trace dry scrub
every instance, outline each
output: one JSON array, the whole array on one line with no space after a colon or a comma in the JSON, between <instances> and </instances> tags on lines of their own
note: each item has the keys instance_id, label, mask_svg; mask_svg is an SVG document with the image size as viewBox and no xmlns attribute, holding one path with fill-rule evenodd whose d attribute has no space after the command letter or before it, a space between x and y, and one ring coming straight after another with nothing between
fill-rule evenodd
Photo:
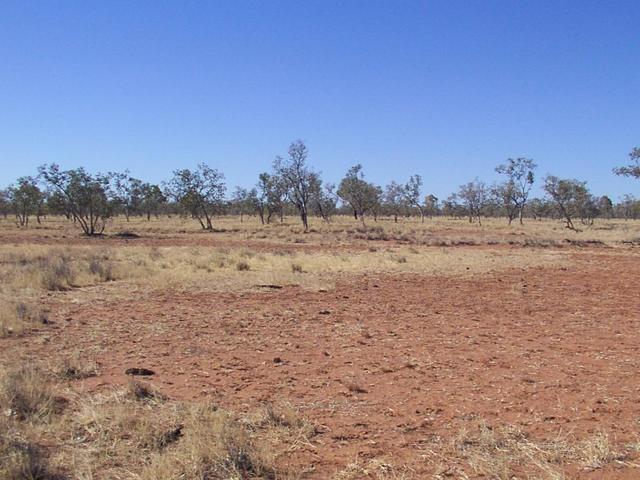
<instances>
[{"instance_id":1,"label":"dry scrub","mask_svg":"<svg viewBox=\"0 0 640 480\"><path fill-rule=\"evenodd\" d=\"M53 377L40 368L22 367L7 370L0 380L0 477L12 480L24 479L113 478L167 480L171 479L200 480L206 478L242 479L251 478L297 478L301 472L287 465L287 455L308 443L315 433L314 427L306 421L289 405L267 405L262 410L246 415L237 415L207 403L195 405L171 401L148 385L133 381L129 388L96 395L82 395L66 389L67 401L55 395L54 390L63 390L63 384L50 386Z\"/></svg>"},{"instance_id":2,"label":"dry scrub","mask_svg":"<svg viewBox=\"0 0 640 480\"><path fill-rule=\"evenodd\" d=\"M611 245L637 242L640 237L640 221L615 219L610 220L600 219L579 233L565 229L561 220L539 220L525 219L525 225L509 224L504 218L484 218L482 226L468 223L467 219L444 217L429 218L422 224L418 218L402 218L397 224L388 218L381 218L376 222L370 220L364 228L359 222L348 216L336 216L328 223L318 219L312 219L310 231L304 234L299 221L296 217L286 217L283 225L278 222L263 226L256 217L245 217L242 223L238 217L229 216L215 219L213 232L202 232L198 224L191 219L174 216L150 220L134 217L128 223L123 217L110 220L106 230L114 237L124 237L118 233L132 232L143 237L186 239L196 240L219 239L248 240L284 244L348 244L384 241L392 241L410 244L438 246L511 244L525 246L561 246L567 244L567 240L583 242L600 242ZM45 237L65 242L68 238L77 239L80 233L74 224L63 217L49 217L40 225L28 230L35 237ZM17 228L13 219L0 219L0 228L6 241L23 237L25 230Z\"/></svg>"}]
</instances>

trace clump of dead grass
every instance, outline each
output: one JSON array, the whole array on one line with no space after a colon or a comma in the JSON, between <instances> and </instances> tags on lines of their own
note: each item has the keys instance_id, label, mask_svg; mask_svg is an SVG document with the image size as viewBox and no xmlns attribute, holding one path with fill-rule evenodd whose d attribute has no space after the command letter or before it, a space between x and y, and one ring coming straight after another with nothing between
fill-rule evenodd
<instances>
[{"instance_id":1,"label":"clump of dead grass","mask_svg":"<svg viewBox=\"0 0 640 480\"><path fill-rule=\"evenodd\" d=\"M63 359L61 363L54 369L57 377L63 380L80 380L96 376L99 371L99 367L96 362L85 357L80 352L74 352L73 354Z\"/></svg>"},{"instance_id":2,"label":"clump of dead grass","mask_svg":"<svg viewBox=\"0 0 640 480\"><path fill-rule=\"evenodd\" d=\"M108 255L102 255L94 254L89 257L88 262L88 268L89 272L97 276L101 282L116 281L116 277L114 273L114 265L110 260Z\"/></svg>"},{"instance_id":3,"label":"clump of dead grass","mask_svg":"<svg viewBox=\"0 0 640 480\"><path fill-rule=\"evenodd\" d=\"M248 262L244 261L238 261L236 264L236 269L239 271L249 271L251 268Z\"/></svg>"},{"instance_id":4,"label":"clump of dead grass","mask_svg":"<svg viewBox=\"0 0 640 480\"><path fill-rule=\"evenodd\" d=\"M13 420L0 414L0 477L4 480L62 480L62 476L53 471L41 447L32 441L25 439Z\"/></svg>"},{"instance_id":5,"label":"clump of dead grass","mask_svg":"<svg viewBox=\"0 0 640 480\"><path fill-rule=\"evenodd\" d=\"M397 467L387 460L382 458L377 458L371 460L366 463L362 463L358 460L348 465L334 476L332 480L358 480L362 479L385 480L406 480L414 478L409 469L405 467Z\"/></svg>"},{"instance_id":6,"label":"clump of dead grass","mask_svg":"<svg viewBox=\"0 0 640 480\"><path fill-rule=\"evenodd\" d=\"M15 301L7 300L0 305L0 338L11 335L20 334L34 325L48 323L48 317L47 312L36 303L32 301Z\"/></svg>"},{"instance_id":7,"label":"clump of dead grass","mask_svg":"<svg viewBox=\"0 0 640 480\"><path fill-rule=\"evenodd\" d=\"M537 478L558 479L564 478L564 467L573 464L587 470L595 470L615 461L624 460L625 454L615 452L606 435L600 433L586 439L576 440L561 436L545 440L536 440L517 427L509 425L495 428L481 422L474 431L462 430L454 440L454 450L450 455L463 459L471 468L475 474L497 479L505 480L520 476L524 472Z\"/></svg>"},{"instance_id":8,"label":"clump of dead grass","mask_svg":"<svg viewBox=\"0 0 640 480\"><path fill-rule=\"evenodd\" d=\"M0 379L0 411L4 415L22 420L44 420L48 418L57 410L59 403L45 380L46 376L41 369L28 365L8 369Z\"/></svg>"},{"instance_id":9,"label":"clump of dead grass","mask_svg":"<svg viewBox=\"0 0 640 480\"><path fill-rule=\"evenodd\" d=\"M38 268L40 275L40 280L42 285L46 290L57 291L67 290L73 286L76 275L71 263L71 259L67 254L60 253L58 254L53 254L40 258Z\"/></svg>"}]
</instances>

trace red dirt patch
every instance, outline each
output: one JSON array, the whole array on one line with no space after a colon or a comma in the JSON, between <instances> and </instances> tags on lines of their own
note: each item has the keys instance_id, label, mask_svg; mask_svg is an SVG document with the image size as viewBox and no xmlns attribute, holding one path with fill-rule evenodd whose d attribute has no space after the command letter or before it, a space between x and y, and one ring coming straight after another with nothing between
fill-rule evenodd
<instances>
[{"instance_id":1,"label":"red dirt patch","mask_svg":"<svg viewBox=\"0 0 640 480\"><path fill-rule=\"evenodd\" d=\"M616 445L636 439L640 414L640 296L635 285L640 267L639 255L576 256L576 265L569 268L516 270L466 279L398 275L366 275L339 282L333 292L312 293L288 287L275 291L243 293L162 293L116 303L54 306L53 325L24 338L1 340L3 363L22 355L54 358L64 351L80 349L100 360L101 375L76 384L91 391L126 382L125 368L145 367L157 372L150 383L167 395L183 399L211 398L233 409L248 410L260 402L286 399L301 407L321 433L293 461L316 465L312 478L325 478L356 458L392 457L397 464L408 463L419 476L434 472L419 458L475 420L484 419L490 425L515 424L535 438L547 438L566 431L580 439L604 430ZM609 468L591 474L596 478L638 478L634 468Z\"/></svg>"}]
</instances>

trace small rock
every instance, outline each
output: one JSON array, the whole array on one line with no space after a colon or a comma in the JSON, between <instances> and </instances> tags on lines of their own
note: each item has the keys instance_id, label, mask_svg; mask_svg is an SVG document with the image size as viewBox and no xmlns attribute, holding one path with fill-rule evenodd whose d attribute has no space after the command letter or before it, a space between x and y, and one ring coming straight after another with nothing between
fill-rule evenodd
<instances>
[{"instance_id":1,"label":"small rock","mask_svg":"<svg viewBox=\"0 0 640 480\"><path fill-rule=\"evenodd\" d=\"M125 374L127 375L138 376L148 376L155 375L155 371L145 368L141 368L135 367L133 368L129 368L125 370Z\"/></svg>"},{"instance_id":2,"label":"small rock","mask_svg":"<svg viewBox=\"0 0 640 480\"><path fill-rule=\"evenodd\" d=\"M322 310L318 313L322 315L327 315L331 313L329 310Z\"/></svg>"}]
</instances>

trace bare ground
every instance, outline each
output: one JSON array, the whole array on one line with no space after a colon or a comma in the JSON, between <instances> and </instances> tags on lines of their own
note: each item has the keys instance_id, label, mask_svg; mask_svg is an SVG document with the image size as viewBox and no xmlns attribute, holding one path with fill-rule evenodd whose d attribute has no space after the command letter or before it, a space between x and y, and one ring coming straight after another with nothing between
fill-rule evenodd
<instances>
[{"instance_id":1,"label":"bare ground","mask_svg":"<svg viewBox=\"0 0 640 480\"><path fill-rule=\"evenodd\" d=\"M455 277L380 274L348 277L337 282L335 290L314 293L294 287L241 293L131 293L131 299L70 304L55 296L50 301L53 323L23 337L2 340L1 363L21 358L38 358L53 362L68 351L79 350L100 363L100 375L74 384L80 390L95 391L126 383L125 368L139 366L154 369L153 386L173 398L189 400L212 399L235 410L248 410L261 403L286 399L299 407L316 426L318 433L305 448L292 453L291 461L307 471L307 478L326 478L356 460L387 458L421 478L427 475L456 476L470 469L450 453L451 439L482 422L490 426L516 425L535 440L567 435L579 439L605 432L616 449L626 453L592 472L574 465L564 471L571 478L638 478L637 452L624 446L638 441L640 426L640 296L636 286L640 257L634 250L572 252L572 265L559 268L537 267L463 278Z\"/></svg>"}]
</instances>

